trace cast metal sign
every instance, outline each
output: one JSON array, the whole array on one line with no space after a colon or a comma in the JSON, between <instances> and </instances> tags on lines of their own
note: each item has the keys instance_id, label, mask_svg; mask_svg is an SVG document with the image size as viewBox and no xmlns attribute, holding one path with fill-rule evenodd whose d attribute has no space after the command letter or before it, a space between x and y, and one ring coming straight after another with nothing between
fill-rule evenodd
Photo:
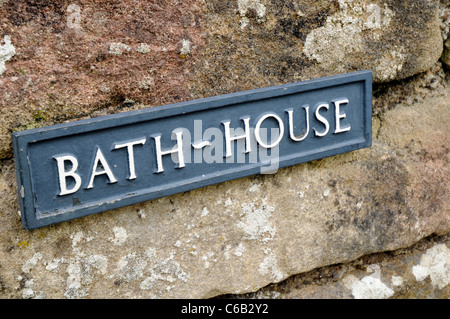
<instances>
[{"instance_id":1,"label":"cast metal sign","mask_svg":"<svg viewBox=\"0 0 450 319\"><path fill-rule=\"evenodd\" d=\"M32 229L108 210L254 174L271 174L280 168L371 146L372 73L368 70L325 78L254 90L113 115L13 133L13 141L23 228Z\"/></svg>"}]
</instances>

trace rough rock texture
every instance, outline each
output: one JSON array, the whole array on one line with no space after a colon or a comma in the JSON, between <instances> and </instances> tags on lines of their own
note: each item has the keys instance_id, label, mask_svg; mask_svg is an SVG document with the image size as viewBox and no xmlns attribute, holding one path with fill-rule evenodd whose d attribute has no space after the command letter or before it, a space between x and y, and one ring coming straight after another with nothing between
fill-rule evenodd
<instances>
[{"instance_id":1,"label":"rough rock texture","mask_svg":"<svg viewBox=\"0 0 450 319\"><path fill-rule=\"evenodd\" d=\"M444 44L444 52L442 57L442 61L446 66L450 68L450 39L447 39Z\"/></svg>"},{"instance_id":2,"label":"rough rock texture","mask_svg":"<svg viewBox=\"0 0 450 319\"><path fill-rule=\"evenodd\" d=\"M238 1L238 10L234 1L226 1L214 0L207 3L206 23L208 27L205 47L200 53L202 58L196 64L197 70L192 87L197 96L214 95L219 90L224 93L298 80L302 80L362 69L371 69L374 74L374 82L380 82L402 79L429 69L439 58L442 52L442 38L440 30L439 5L438 1L416 1L412 3L401 1L363 1L351 0L329 1L272 1L268 0Z\"/></svg>"},{"instance_id":3,"label":"rough rock texture","mask_svg":"<svg viewBox=\"0 0 450 319\"><path fill-rule=\"evenodd\" d=\"M17 213L16 193L12 161L4 161L2 167L1 225L3 230L0 237L2 297L65 297L69 298L98 297L213 297L221 294L252 292L269 284L318 267L347 262L368 254L407 247L432 234L447 234L450 229L448 198L449 182L448 162L449 89L444 87L432 97L408 106L400 106L374 117L374 145L370 148L280 170L277 174L249 177L84 218L32 231L22 230Z\"/></svg>"},{"instance_id":4,"label":"rough rock texture","mask_svg":"<svg viewBox=\"0 0 450 319\"><path fill-rule=\"evenodd\" d=\"M401 79L427 70L438 60L442 52L441 24L446 15L440 13L439 2L423 0L410 3L392 0L288 1L263 0L209 1L192 0L186 1L116 1L97 0L93 1L20 0L1 2L0 9L0 64L0 70L7 66L0 76L0 159L12 156L10 137L12 131L58 123L65 121L198 98L363 69L372 69L376 83Z\"/></svg>"},{"instance_id":5,"label":"rough rock texture","mask_svg":"<svg viewBox=\"0 0 450 319\"><path fill-rule=\"evenodd\" d=\"M298 274L305 276L328 265L350 265L355 259L374 253L404 249L429 236L440 235L440 241L420 253L411 253L414 280L423 284L416 295L399 292L400 282L413 280L411 274L401 275L402 270L386 274L387 263L358 273L350 270L333 297L425 297L448 298L448 261L439 272L435 266L448 259L448 235L450 228L449 192L450 96L448 73L437 60L442 56L447 19L445 1L416 1L409 3L394 0L286 1L265 0L205 1L56 1L50 0L4 1L0 3L0 246L0 298L157 298L168 297L205 298L228 294L248 293ZM373 144L371 148L279 170L276 174L248 177L31 231L24 231L21 226L10 135L12 131L163 104L324 76L360 69L370 69L374 71ZM292 290L285 296L292 298L314 296L301 290ZM376 287L377 295L367 291L367 286Z\"/></svg>"},{"instance_id":6,"label":"rough rock texture","mask_svg":"<svg viewBox=\"0 0 450 319\"><path fill-rule=\"evenodd\" d=\"M9 59L6 69L0 77L0 107L2 111L0 126L0 158L11 157L10 132L16 130L42 126L78 118L102 115L108 113L108 108L113 107L109 112L118 112L127 110L138 102L147 107L190 99L187 89L187 79L192 60L181 54L187 40L193 44L190 48L190 55L196 52L196 44L201 42L199 32L199 1L115 1L96 0L92 1L76 1L20 0L4 2L0 9L0 40L4 35L10 37L9 47L14 47L15 55ZM0 48L0 66L2 53Z\"/></svg>"},{"instance_id":7,"label":"rough rock texture","mask_svg":"<svg viewBox=\"0 0 450 319\"><path fill-rule=\"evenodd\" d=\"M442 236L431 236L420 241L410 248L368 255L351 262L323 267L301 274L293 276L282 282L270 285L250 294L217 296L217 298L248 299L256 298L261 299L350 299L384 299L388 298L399 299L448 299L450 295L450 261L449 234Z\"/></svg>"},{"instance_id":8,"label":"rough rock texture","mask_svg":"<svg viewBox=\"0 0 450 319\"><path fill-rule=\"evenodd\" d=\"M445 66L449 67L450 69L450 4L447 2L449 1L441 0L440 7L440 11L441 27L442 37L444 41L444 47L443 54L441 59Z\"/></svg>"}]
</instances>

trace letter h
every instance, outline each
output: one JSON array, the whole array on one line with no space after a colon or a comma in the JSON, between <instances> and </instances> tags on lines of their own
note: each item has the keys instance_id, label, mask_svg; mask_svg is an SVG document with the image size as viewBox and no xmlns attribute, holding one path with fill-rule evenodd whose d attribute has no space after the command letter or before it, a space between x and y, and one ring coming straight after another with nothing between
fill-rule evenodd
<instances>
[{"instance_id":1,"label":"letter h","mask_svg":"<svg viewBox=\"0 0 450 319\"><path fill-rule=\"evenodd\" d=\"M179 164L178 168L182 168L186 166L185 165L183 150L183 144L182 133L180 130L179 132L175 132L172 134L176 134L177 144L176 148L174 148L170 150L162 151L161 148L161 135L154 137L155 141L156 151L157 169L156 173L160 173L165 171L164 170L162 160L162 156L164 155L168 155L173 153L177 153L178 155L178 160Z\"/></svg>"}]
</instances>

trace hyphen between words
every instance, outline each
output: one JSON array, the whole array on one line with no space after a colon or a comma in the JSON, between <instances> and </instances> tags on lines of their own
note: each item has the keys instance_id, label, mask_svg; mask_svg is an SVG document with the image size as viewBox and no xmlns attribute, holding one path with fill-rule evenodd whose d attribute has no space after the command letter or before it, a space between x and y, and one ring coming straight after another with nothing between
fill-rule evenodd
<instances>
[{"instance_id":1,"label":"hyphen between words","mask_svg":"<svg viewBox=\"0 0 450 319\"><path fill-rule=\"evenodd\" d=\"M351 125L345 120L346 116L344 107L349 105L349 99L341 99L326 103L318 103L310 112L310 106L304 105L296 110L292 108L284 111L283 117L273 112L263 114L258 118L254 127L250 126L251 117L243 117L234 123L243 127L232 128L229 120L220 122L223 130L216 128L209 128L202 133L201 119L194 124L194 142L191 144L191 135L188 129L179 128L173 129L171 139L177 142L173 146L162 147L161 134L127 141L115 143L110 151L114 153L124 149L128 160L128 180L138 179L139 172L144 167L136 167L135 158L135 151L144 151L146 144L154 148L154 161L153 174L159 174L164 173L163 156L170 155L177 169L184 169L191 161L191 146L194 151L194 163L200 163L204 161L208 163L222 163L224 158L226 163L233 163L233 142L242 143L242 152L236 154L238 163L244 162L246 153L250 164L258 161L257 150L259 150L259 161L272 164L264 172L263 168L260 173L275 173L278 168L278 147L285 134L285 127L287 127L289 137L293 142L301 142L309 136L311 127L315 137L322 138L330 133L330 122L325 115L331 113L334 117L334 131L330 134L340 134L351 130ZM103 150L97 146L94 159L90 167L79 167L78 159L74 155L66 154L53 156L57 166L60 196L72 194L78 191L84 183L86 190L94 188L94 181L97 176L106 175L109 185L118 182L112 166L108 161ZM295 131L295 119L294 112L301 111L305 119L303 129ZM268 130L262 126L267 120L274 124L270 131L270 142ZM283 123L287 120L287 126ZM309 125L314 121L315 125Z\"/></svg>"}]
</instances>

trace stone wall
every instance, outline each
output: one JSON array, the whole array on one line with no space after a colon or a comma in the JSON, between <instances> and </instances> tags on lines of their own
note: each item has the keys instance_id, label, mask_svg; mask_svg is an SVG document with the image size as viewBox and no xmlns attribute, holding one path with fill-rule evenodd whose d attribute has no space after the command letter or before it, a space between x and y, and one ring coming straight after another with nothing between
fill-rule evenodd
<instances>
[{"instance_id":1,"label":"stone wall","mask_svg":"<svg viewBox=\"0 0 450 319\"><path fill-rule=\"evenodd\" d=\"M449 32L450 12L448 1L349 0L327 1L228 0L186 1L46 0L0 0L0 298L186 298L247 297L292 298L449 298L450 270L449 150L450 140ZM279 170L276 174L247 177L30 231L22 229L10 133L16 131L228 93L365 69L373 71L373 147Z\"/></svg>"}]
</instances>

